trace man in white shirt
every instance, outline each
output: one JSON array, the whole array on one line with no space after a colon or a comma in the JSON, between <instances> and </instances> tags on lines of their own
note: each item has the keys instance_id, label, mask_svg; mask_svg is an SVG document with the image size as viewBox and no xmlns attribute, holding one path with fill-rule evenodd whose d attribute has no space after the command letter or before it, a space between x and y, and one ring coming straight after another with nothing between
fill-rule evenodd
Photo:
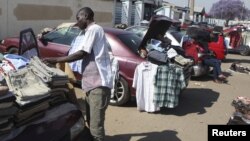
<instances>
[{"instance_id":1,"label":"man in white shirt","mask_svg":"<svg viewBox=\"0 0 250 141\"><path fill-rule=\"evenodd\" d=\"M111 91L110 93L111 88L112 90L113 85L109 52L105 35L103 28L94 22L94 13L90 7L84 7L79 10L76 16L77 20L77 25L80 29L85 30L85 35L80 45L82 49L68 56L55 58L47 58L43 61L46 63L71 62L82 59L82 87L86 94L86 111L87 121L89 125L92 136L94 141L103 141L105 135L104 126L105 112L109 103Z\"/></svg>"}]
</instances>

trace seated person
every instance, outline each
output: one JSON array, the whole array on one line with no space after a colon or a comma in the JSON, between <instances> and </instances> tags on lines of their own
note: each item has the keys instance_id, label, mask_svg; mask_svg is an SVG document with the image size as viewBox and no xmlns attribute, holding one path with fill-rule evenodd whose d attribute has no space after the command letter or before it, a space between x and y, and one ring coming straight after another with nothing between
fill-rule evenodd
<instances>
[{"instance_id":1,"label":"seated person","mask_svg":"<svg viewBox=\"0 0 250 141\"><path fill-rule=\"evenodd\" d=\"M203 50L202 52L206 55L203 56L203 63L208 66L213 68L213 78L215 83L222 83L226 81L226 76L223 75L221 69L221 61L215 58L211 52L208 48L208 43L206 42L199 41L199 43Z\"/></svg>"}]
</instances>

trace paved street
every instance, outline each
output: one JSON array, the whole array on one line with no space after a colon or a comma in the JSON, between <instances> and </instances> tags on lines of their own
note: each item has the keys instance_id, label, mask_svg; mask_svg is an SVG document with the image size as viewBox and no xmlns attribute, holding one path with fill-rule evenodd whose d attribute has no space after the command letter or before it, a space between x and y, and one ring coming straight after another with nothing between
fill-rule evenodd
<instances>
[{"instance_id":1,"label":"paved street","mask_svg":"<svg viewBox=\"0 0 250 141\"><path fill-rule=\"evenodd\" d=\"M219 84L215 83L208 77L192 80L191 80L187 89L181 94L178 108L172 109L163 109L157 113L137 112L135 100L125 106L121 107L109 106L106 116L106 141L207 141L207 124L226 124L231 114L233 113L234 109L231 105L232 100L238 96L245 96L249 97L250 85L250 75L234 72L228 77L228 84ZM250 56L243 56L230 54L222 64L222 70L227 72L232 62L238 61L246 66L250 66Z\"/></svg>"}]
</instances>

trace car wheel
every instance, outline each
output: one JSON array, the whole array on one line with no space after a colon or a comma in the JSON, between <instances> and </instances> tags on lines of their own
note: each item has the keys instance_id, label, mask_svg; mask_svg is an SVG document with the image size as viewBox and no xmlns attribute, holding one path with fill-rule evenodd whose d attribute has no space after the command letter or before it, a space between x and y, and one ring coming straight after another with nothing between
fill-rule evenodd
<instances>
[{"instance_id":1,"label":"car wheel","mask_svg":"<svg viewBox=\"0 0 250 141\"><path fill-rule=\"evenodd\" d=\"M112 92L111 96L110 105L116 106L120 106L123 105L129 101L130 97L129 91L128 89L128 85L125 79L121 77L120 77L116 84L115 85L114 91Z\"/></svg>"},{"instance_id":2,"label":"car wheel","mask_svg":"<svg viewBox=\"0 0 250 141\"><path fill-rule=\"evenodd\" d=\"M242 45L240 48L240 54L244 56L246 56L250 54L250 47L245 45Z\"/></svg>"},{"instance_id":3,"label":"car wheel","mask_svg":"<svg viewBox=\"0 0 250 141\"><path fill-rule=\"evenodd\" d=\"M10 47L7 52L9 54L18 54L18 48L16 47Z\"/></svg>"}]
</instances>

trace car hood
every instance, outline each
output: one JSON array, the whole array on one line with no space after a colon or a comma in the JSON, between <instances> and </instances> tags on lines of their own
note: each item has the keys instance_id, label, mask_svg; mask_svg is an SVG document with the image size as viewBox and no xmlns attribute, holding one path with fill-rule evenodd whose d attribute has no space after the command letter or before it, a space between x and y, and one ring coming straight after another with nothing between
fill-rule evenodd
<instances>
[{"instance_id":1,"label":"car hood","mask_svg":"<svg viewBox=\"0 0 250 141\"><path fill-rule=\"evenodd\" d=\"M17 46L18 48L19 44L19 38L17 37L10 37L6 38L2 40L0 40L0 44L7 47L12 46Z\"/></svg>"},{"instance_id":2,"label":"car hood","mask_svg":"<svg viewBox=\"0 0 250 141\"><path fill-rule=\"evenodd\" d=\"M139 48L139 49L144 48L145 48L147 41L152 38L156 38L157 35L161 33L163 33L163 36L169 28L173 22L172 19L169 18L165 16L159 15L154 15L156 16L152 16L149 24L149 27L144 37L143 38L143 39Z\"/></svg>"},{"instance_id":3,"label":"car hood","mask_svg":"<svg viewBox=\"0 0 250 141\"><path fill-rule=\"evenodd\" d=\"M73 23L63 23L57 26L56 29L63 28L64 27L68 27L73 26L77 23L71 22Z\"/></svg>"},{"instance_id":4,"label":"car hood","mask_svg":"<svg viewBox=\"0 0 250 141\"><path fill-rule=\"evenodd\" d=\"M19 37L10 37L3 39L4 41L9 42L19 42Z\"/></svg>"}]
</instances>

